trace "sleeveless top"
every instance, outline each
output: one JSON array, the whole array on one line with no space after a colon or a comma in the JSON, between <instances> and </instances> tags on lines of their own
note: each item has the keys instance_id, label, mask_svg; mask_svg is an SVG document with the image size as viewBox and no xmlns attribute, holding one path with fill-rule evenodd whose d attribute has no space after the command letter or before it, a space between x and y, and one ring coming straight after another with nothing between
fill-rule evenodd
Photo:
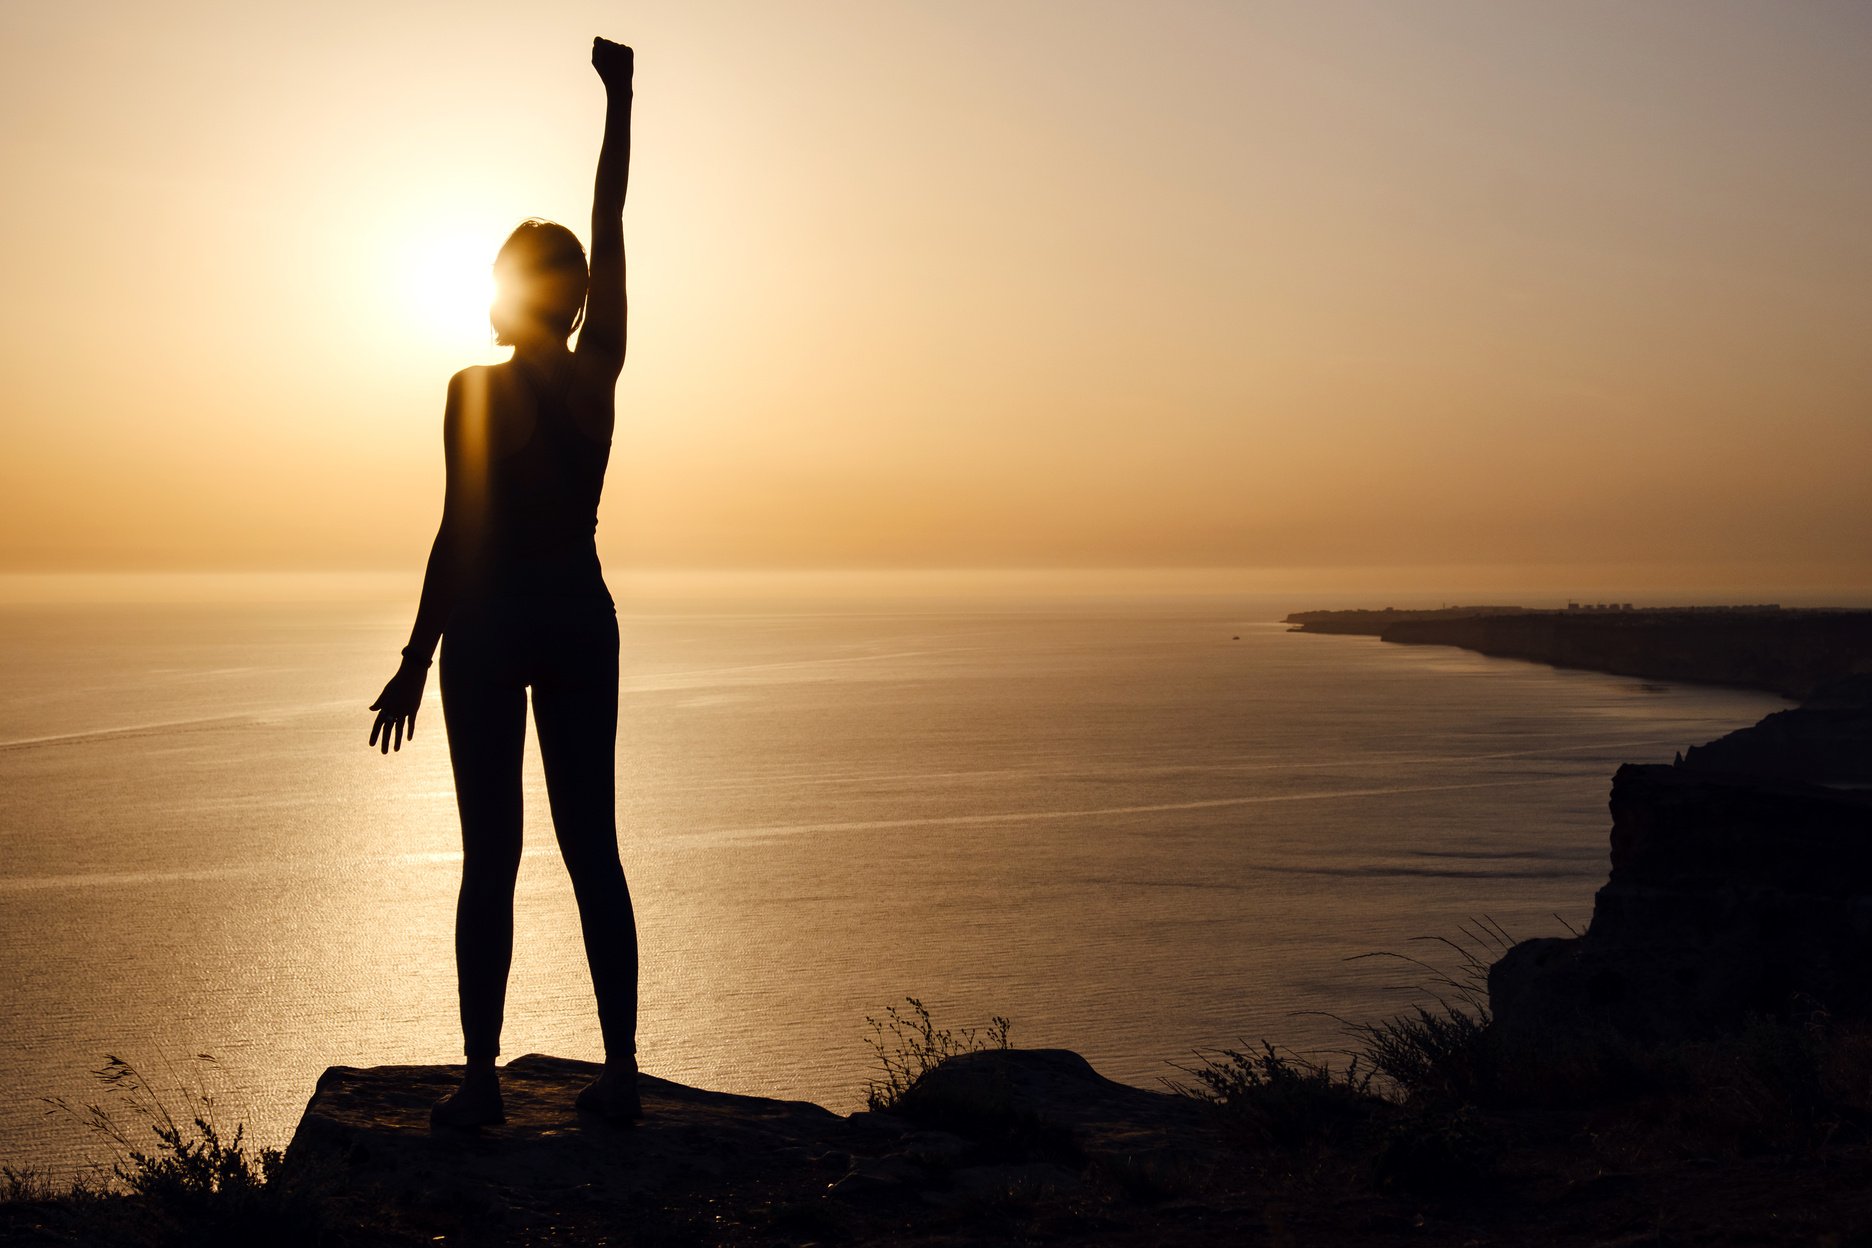
<instances>
[{"instance_id":1,"label":"sleeveless top","mask_svg":"<svg viewBox=\"0 0 1872 1248\"><path fill-rule=\"evenodd\" d=\"M471 598L567 598L612 601L604 583L595 543L598 505L610 450L610 441L594 439L578 429L563 388L525 386L537 406L534 427L523 445L503 451L485 443L483 506L466 559L464 591Z\"/></svg>"}]
</instances>

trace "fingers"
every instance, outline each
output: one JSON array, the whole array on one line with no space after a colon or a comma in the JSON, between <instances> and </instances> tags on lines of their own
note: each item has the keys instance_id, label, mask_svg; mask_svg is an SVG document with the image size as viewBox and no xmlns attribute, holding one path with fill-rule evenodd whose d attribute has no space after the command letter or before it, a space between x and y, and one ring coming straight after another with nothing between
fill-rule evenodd
<instances>
[{"instance_id":1,"label":"fingers","mask_svg":"<svg viewBox=\"0 0 1872 1248\"><path fill-rule=\"evenodd\" d=\"M386 755L394 749L399 751L405 738L413 741L416 712L420 703L422 681L419 674L413 690L406 679L400 686L401 672L368 708L377 713L368 740L368 746L379 748Z\"/></svg>"},{"instance_id":2,"label":"fingers","mask_svg":"<svg viewBox=\"0 0 1872 1248\"><path fill-rule=\"evenodd\" d=\"M399 750L405 738L413 740L414 730L414 716L395 716L383 712L373 725L368 741L369 746L380 748L381 752L386 754L393 750Z\"/></svg>"},{"instance_id":3,"label":"fingers","mask_svg":"<svg viewBox=\"0 0 1872 1248\"><path fill-rule=\"evenodd\" d=\"M602 37L594 37L592 45L592 61L595 66L606 62L628 65L634 60L634 48Z\"/></svg>"}]
</instances>

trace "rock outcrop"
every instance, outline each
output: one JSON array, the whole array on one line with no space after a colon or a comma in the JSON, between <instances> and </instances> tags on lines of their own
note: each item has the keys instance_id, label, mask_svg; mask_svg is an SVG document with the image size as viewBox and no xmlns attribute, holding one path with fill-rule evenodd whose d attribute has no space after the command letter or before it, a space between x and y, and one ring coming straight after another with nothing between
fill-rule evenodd
<instances>
[{"instance_id":1,"label":"rock outcrop","mask_svg":"<svg viewBox=\"0 0 1872 1248\"><path fill-rule=\"evenodd\" d=\"M1701 775L1793 781L1835 788L1872 789L1872 675L1855 675L1823 683L1798 708L1769 715L1756 724L1685 752L1680 765Z\"/></svg>"},{"instance_id":2,"label":"rock outcrop","mask_svg":"<svg viewBox=\"0 0 1872 1248\"><path fill-rule=\"evenodd\" d=\"M1668 1040L1711 1034L1738 1026L1751 1015L1789 1017L1821 1009L1838 1018L1872 1018L1872 681L1857 677L1822 688L1808 705L1769 716L1756 725L1692 750L1674 765L1625 765L1612 781L1611 876L1598 893L1590 926L1580 938L1526 941L1514 947L1490 970L1488 991L1500 1035L1527 1038L1605 1027L1638 1040Z\"/></svg>"},{"instance_id":3,"label":"rock outcrop","mask_svg":"<svg viewBox=\"0 0 1872 1248\"><path fill-rule=\"evenodd\" d=\"M537 1055L517 1058L502 1070L508 1122L473 1132L431 1132L427 1110L460 1073L448 1067L331 1068L321 1077L287 1153L287 1167L332 1176L378 1217L394 1214L401 1233L448 1243L965 1242L984 1218L999 1226L1011 1204L1026 1223L1056 1221L1055 1234L1096 1233L1101 1242L1198 1242L1247 1214L1195 1198L1218 1155L1211 1116L1194 1100L1107 1081L1069 1050L1001 1050L954 1057L919 1081L896 1112L839 1115L816 1105L707 1091L648 1076L641 1080L645 1119L624 1128L577 1117L572 1107L577 1090L597 1072L591 1064Z\"/></svg>"}]
</instances>

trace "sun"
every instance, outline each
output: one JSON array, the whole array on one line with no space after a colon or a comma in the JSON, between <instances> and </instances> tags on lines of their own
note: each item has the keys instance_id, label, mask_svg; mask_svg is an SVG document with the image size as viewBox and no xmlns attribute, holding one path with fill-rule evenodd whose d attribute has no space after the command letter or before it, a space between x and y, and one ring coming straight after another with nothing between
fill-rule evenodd
<instances>
[{"instance_id":1,"label":"sun","mask_svg":"<svg viewBox=\"0 0 1872 1248\"><path fill-rule=\"evenodd\" d=\"M488 310L493 294L492 260L500 240L480 230L456 227L407 233L394 244L398 314L406 321L404 327L439 346L469 352L486 350L490 341Z\"/></svg>"}]
</instances>

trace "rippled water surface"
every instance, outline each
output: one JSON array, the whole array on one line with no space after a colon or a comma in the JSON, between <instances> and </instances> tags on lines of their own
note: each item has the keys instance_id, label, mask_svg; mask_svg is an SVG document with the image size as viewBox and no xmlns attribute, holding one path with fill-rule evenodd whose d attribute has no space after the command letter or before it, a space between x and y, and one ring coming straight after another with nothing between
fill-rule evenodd
<instances>
[{"instance_id":1,"label":"rippled water surface","mask_svg":"<svg viewBox=\"0 0 1872 1248\"><path fill-rule=\"evenodd\" d=\"M857 1105L868 1070L863 1018L912 993L956 1026L1008 1014L1016 1044L1073 1046L1113 1077L1150 1084L1193 1049L1266 1035L1305 1048L1337 1042L1330 1014L1366 1017L1401 1004L1396 963L1351 959L1489 915L1520 936L1583 921L1605 870L1608 777L1620 761L1657 761L1783 705L1764 695L1652 684L1361 638L1295 635L1271 621L1306 602L1269 599L815 606L644 607L620 598L624 650L618 809L643 946L642 1060L653 1073L723 1089ZM346 598L311 603L43 603L0 607L0 941L0 1160L53 1168L96 1154L96 1140L42 1098L93 1099L90 1071L108 1053L193 1081L189 1054L213 1053L219 1068L198 1076L266 1142L283 1142L324 1066L449 1061L458 1053L450 922L460 859L447 753L434 691L413 745L388 759L366 749L367 711L407 628L407 603ZM570 891L553 845L534 744L528 739L527 830L505 1051L598 1057L598 1034Z\"/></svg>"}]
</instances>

